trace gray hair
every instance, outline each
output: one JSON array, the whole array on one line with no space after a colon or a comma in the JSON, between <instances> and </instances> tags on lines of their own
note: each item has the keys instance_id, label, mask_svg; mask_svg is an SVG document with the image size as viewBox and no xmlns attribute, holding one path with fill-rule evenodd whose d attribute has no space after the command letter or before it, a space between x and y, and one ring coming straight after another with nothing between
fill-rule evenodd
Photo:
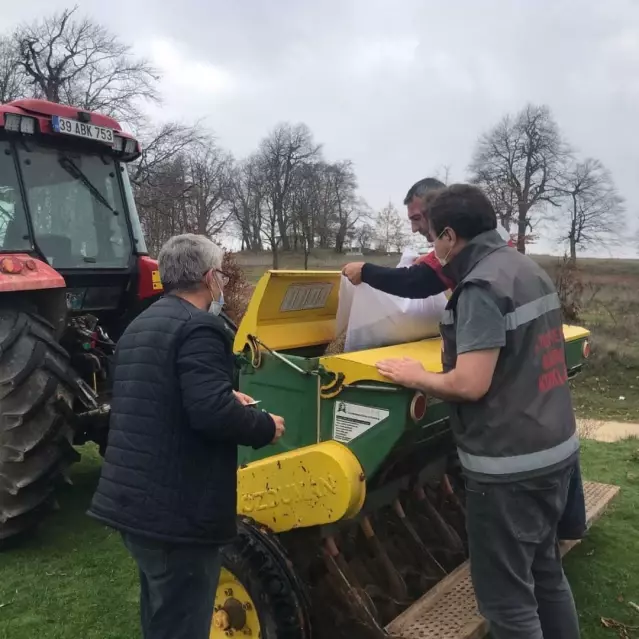
<instances>
[{"instance_id":1,"label":"gray hair","mask_svg":"<svg viewBox=\"0 0 639 639\"><path fill-rule=\"evenodd\" d=\"M223 257L223 249L203 235L190 234L175 235L165 243L160 251L158 258L160 278L165 291L193 289L201 282L205 273L212 269L221 269Z\"/></svg>"}]
</instances>

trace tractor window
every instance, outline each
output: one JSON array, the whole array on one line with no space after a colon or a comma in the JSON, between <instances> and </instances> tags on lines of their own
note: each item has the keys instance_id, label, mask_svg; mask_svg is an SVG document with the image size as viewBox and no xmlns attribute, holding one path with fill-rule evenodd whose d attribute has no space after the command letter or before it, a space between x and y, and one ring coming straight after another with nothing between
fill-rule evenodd
<instances>
[{"instance_id":1,"label":"tractor window","mask_svg":"<svg viewBox=\"0 0 639 639\"><path fill-rule=\"evenodd\" d=\"M0 140L0 251L28 251L32 248L25 214L18 183L12 151L8 142Z\"/></svg>"},{"instance_id":2,"label":"tractor window","mask_svg":"<svg viewBox=\"0 0 639 639\"><path fill-rule=\"evenodd\" d=\"M115 268L127 266L131 252L131 245L114 161L110 157L65 152L43 147L33 147L18 151L36 240L50 264L56 268Z\"/></svg>"}]
</instances>

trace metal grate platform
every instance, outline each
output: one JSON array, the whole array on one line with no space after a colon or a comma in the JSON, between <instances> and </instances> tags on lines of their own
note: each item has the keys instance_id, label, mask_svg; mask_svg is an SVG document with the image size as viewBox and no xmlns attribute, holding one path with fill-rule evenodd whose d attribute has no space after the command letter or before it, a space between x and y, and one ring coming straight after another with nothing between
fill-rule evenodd
<instances>
[{"instance_id":1,"label":"metal grate platform","mask_svg":"<svg viewBox=\"0 0 639 639\"><path fill-rule=\"evenodd\" d=\"M478 611L469 572L469 564L467 560L388 625L386 629L390 636L406 639L480 639L488 633L488 625ZM620 487L593 482L584 482L584 489L588 521L589 525L599 517L618 492ZM579 541L562 542L562 555L576 545Z\"/></svg>"}]
</instances>

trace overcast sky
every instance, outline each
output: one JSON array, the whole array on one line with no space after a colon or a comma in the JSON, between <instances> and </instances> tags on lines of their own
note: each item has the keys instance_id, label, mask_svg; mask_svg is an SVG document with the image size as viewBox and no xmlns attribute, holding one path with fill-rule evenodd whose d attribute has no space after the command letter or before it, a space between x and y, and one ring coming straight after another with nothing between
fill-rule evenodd
<instances>
[{"instance_id":1,"label":"overcast sky","mask_svg":"<svg viewBox=\"0 0 639 639\"><path fill-rule=\"evenodd\" d=\"M459 0L450 2L423 0L314 0L178 0L79 0L80 9L150 57L163 73L162 92L165 102L157 117L189 120L204 117L223 145L239 157L251 152L263 136L279 121L307 122L329 160L352 159L356 166L361 193L376 210L391 200L400 206L408 186L448 164L453 180L463 180L477 135L497 122L503 114L519 110L527 101L549 104L562 131L579 153L600 159L611 170L622 195L627 199L629 236L637 230L639 210L639 2L631 0ZM2 2L2 30L70 5L58 0L14 2ZM629 237L627 249L614 255L637 256ZM546 252L551 245L549 237L534 252Z\"/></svg>"}]
</instances>

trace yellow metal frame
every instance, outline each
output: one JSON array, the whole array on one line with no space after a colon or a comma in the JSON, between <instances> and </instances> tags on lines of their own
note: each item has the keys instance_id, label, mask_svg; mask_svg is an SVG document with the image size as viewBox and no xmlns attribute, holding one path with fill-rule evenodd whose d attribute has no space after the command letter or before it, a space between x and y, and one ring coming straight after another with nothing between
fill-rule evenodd
<instances>
[{"instance_id":1,"label":"yellow metal frame","mask_svg":"<svg viewBox=\"0 0 639 639\"><path fill-rule=\"evenodd\" d=\"M248 516L276 532L328 524L355 516L362 508L366 495L366 483L363 470L355 455L346 446L334 441L326 441L254 462L238 470L238 514Z\"/></svg>"},{"instance_id":2,"label":"yellow metal frame","mask_svg":"<svg viewBox=\"0 0 639 639\"><path fill-rule=\"evenodd\" d=\"M370 381L390 383L378 373L375 364L382 359L408 357L419 360L426 370L437 373L442 372L441 356L442 342L440 336L416 342L360 351L351 352L327 356L320 359L321 365L334 374L344 375L343 384L353 384L357 382ZM570 342L588 338L591 333L585 328L569 325L564 325L563 330L566 342Z\"/></svg>"},{"instance_id":3,"label":"yellow metal frame","mask_svg":"<svg viewBox=\"0 0 639 639\"><path fill-rule=\"evenodd\" d=\"M234 352L241 352L249 344L254 359L259 357L259 350L252 346L248 336L252 334L273 350L285 350L331 343L335 338L335 320L338 308L341 271L270 270L259 280L236 336L234 344ZM343 375L343 383L327 391L322 391L322 397L338 394L342 385L364 381L389 382L377 372L375 365L382 358L411 357L420 361L428 371L441 372L441 337L434 337L421 341L322 357L319 362L329 371L337 375ZM310 287L321 284L330 285L331 289L322 308L314 308L303 310L282 310L282 305L290 287ZM578 326L564 325L564 336L567 343L589 337L589 331Z\"/></svg>"}]
</instances>

